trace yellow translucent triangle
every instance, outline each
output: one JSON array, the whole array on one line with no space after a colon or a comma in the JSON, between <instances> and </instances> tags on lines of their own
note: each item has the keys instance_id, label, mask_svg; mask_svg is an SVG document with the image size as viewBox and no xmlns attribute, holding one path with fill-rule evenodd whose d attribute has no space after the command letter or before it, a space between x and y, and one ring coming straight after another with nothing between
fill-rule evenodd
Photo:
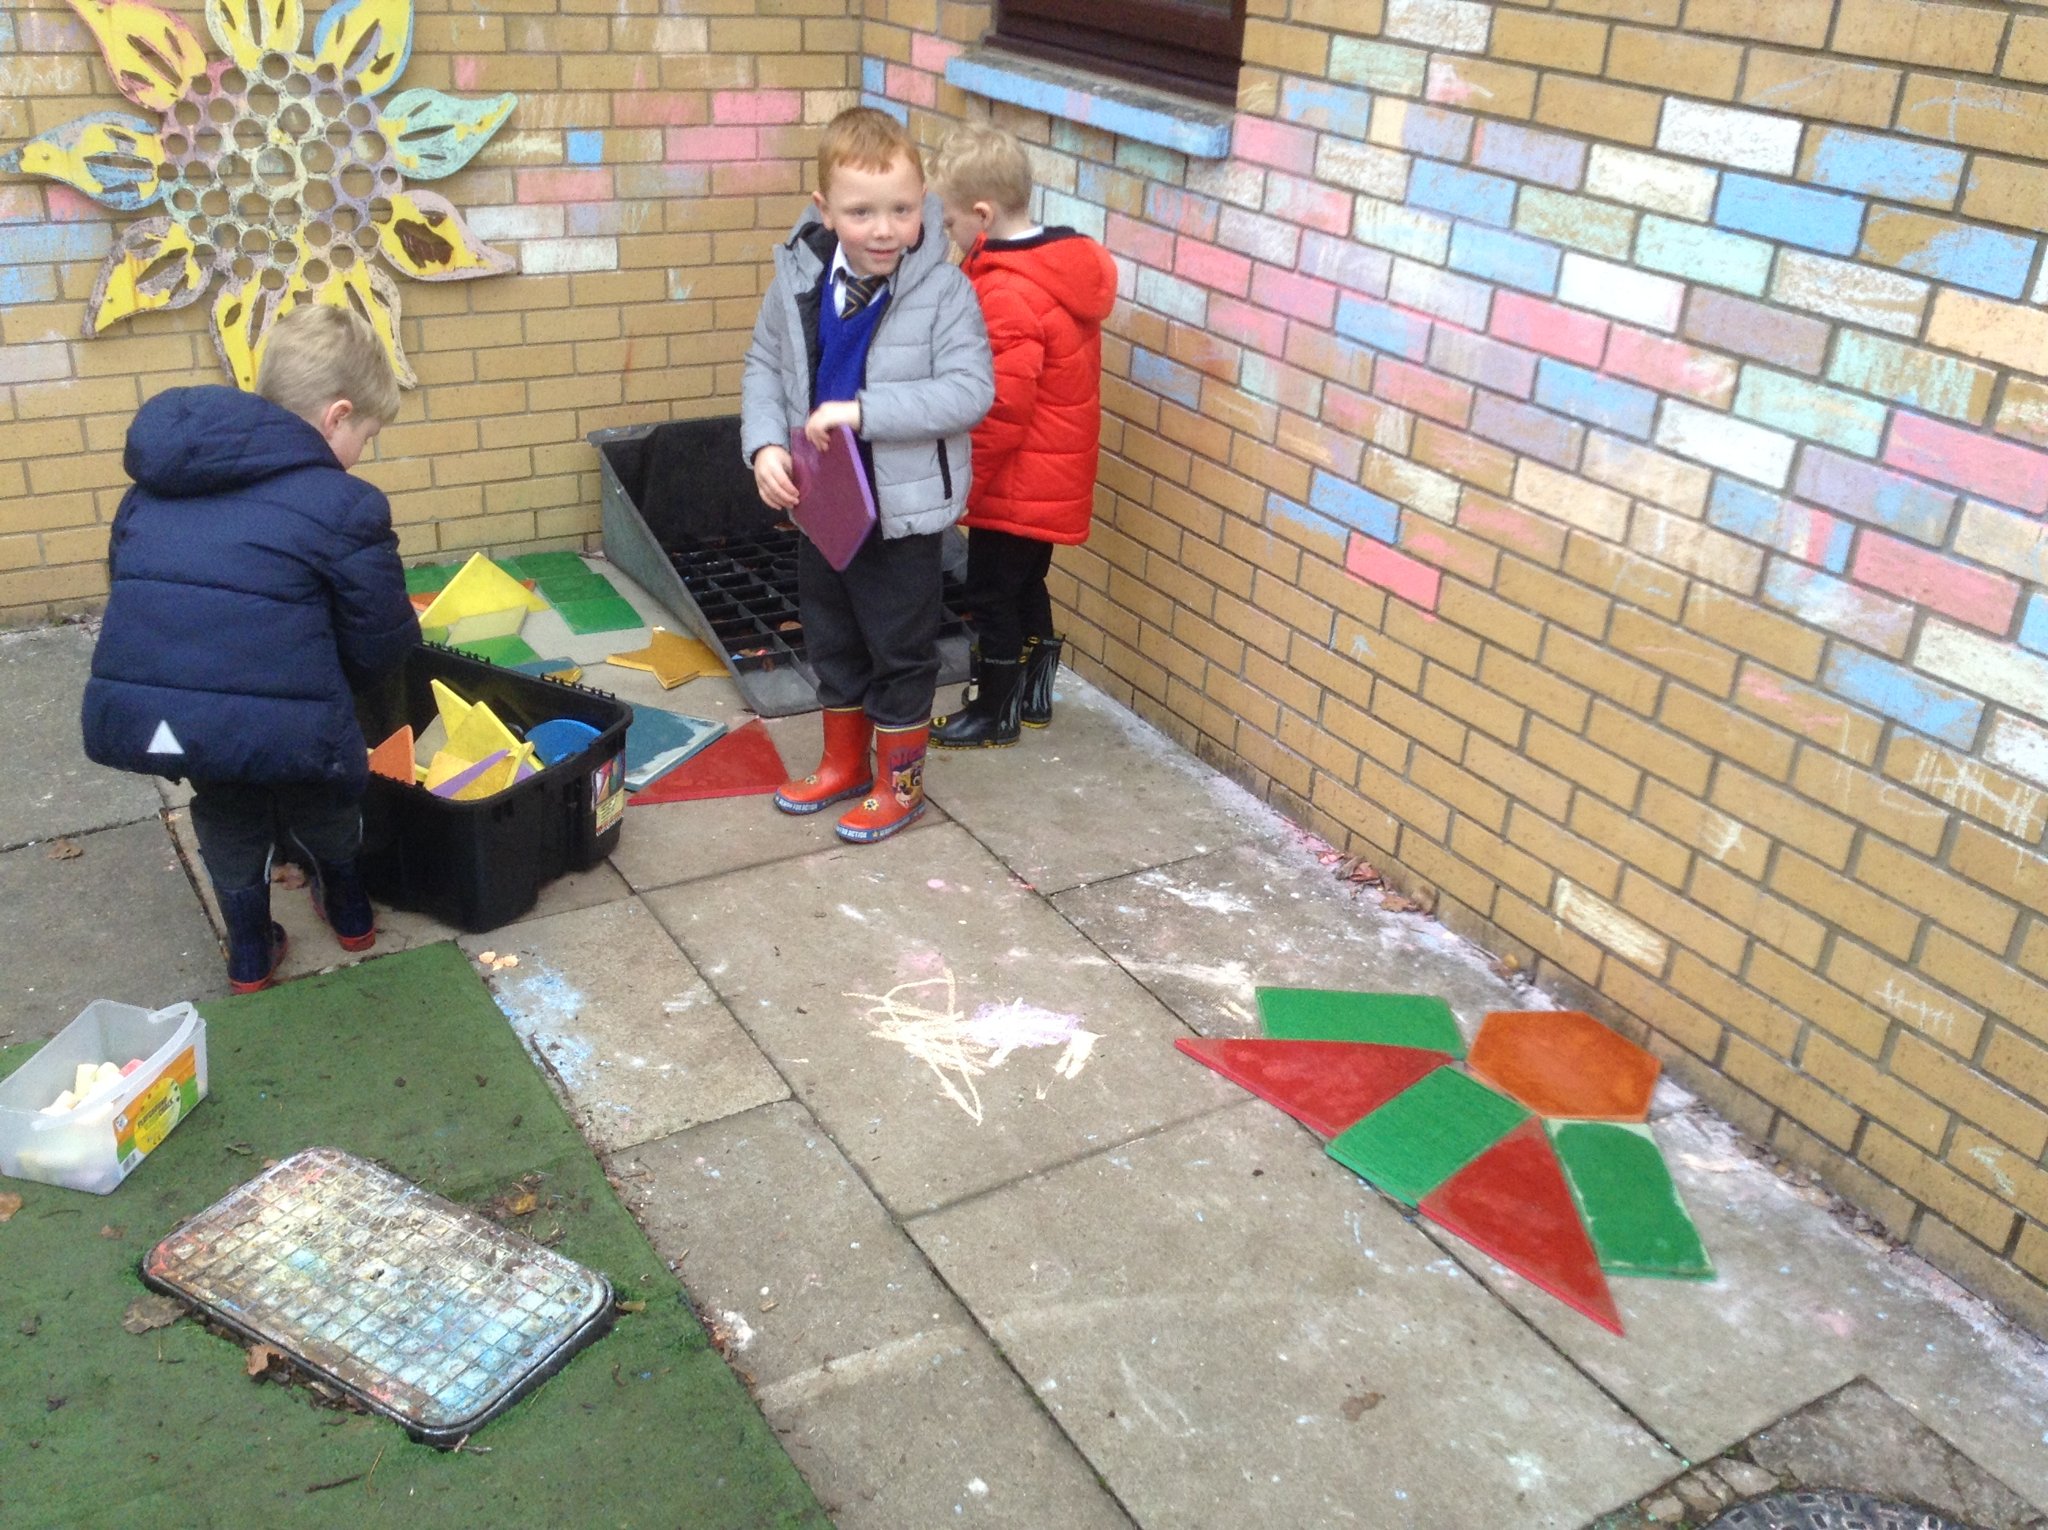
<instances>
[{"instance_id":1,"label":"yellow translucent triangle","mask_svg":"<svg viewBox=\"0 0 2048 1530\"><path fill-rule=\"evenodd\" d=\"M453 795L452 801L472 801L493 796L511 786L517 779L519 760L508 755Z\"/></svg>"},{"instance_id":2,"label":"yellow translucent triangle","mask_svg":"<svg viewBox=\"0 0 2048 1530\"><path fill-rule=\"evenodd\" d=\"M507 610L535 611L545 609L547 603L480 552L470 558L421 615L422 626L451 626L466 619Z\"/></svg>"},{"instance_id":3,"label":"yellow translucent triangle","mask_svg":"<svg viewBox=\"0 0 2048 1530\"><path fill-rule=\"evenodd\" d=\"M438 787L471 767L475 762L462 758L448 751L444 750L435 754L426 769L423 782L430 790Z\"/></svg>"},{"instance_id":4,"label":"yellow translucent triangle","mask_svg":"<svg viewBox=\"0 0 2048 1530\"><path fill-rule=\"evenodd\" d=\"M460 720L451 723L446 747L448 751L473 761L482 761L492 754L501 751L516 753L524 747L518 736L500 720L488 705L480 703L471 707Z\"/></svg>"},{"instance_id":5,"label":"yellow translucent triangle","mask_svg":"<svg viewBox=\"0 0 2048 1530\"><path fill-rule=\"evenodd\" d=\"M528 613L522 606L480 613L454 621L449 630L449 643L454 644L470 643L482 639L514 635L518 633Z\"/></svg>"},{"instance_id":6,"label":"yellow translucent triangle","mask_svg":"<svg viewBox=\"0 0 2048 1530\"><path fill-rule=\"evenodd\" d=\"M616 666L651 672L666 690L701 675L717 675L725 668L704 642L657 627L652 630L649 644L642 649L611 655L606 662Z\"/></svg>"}]
</instances>

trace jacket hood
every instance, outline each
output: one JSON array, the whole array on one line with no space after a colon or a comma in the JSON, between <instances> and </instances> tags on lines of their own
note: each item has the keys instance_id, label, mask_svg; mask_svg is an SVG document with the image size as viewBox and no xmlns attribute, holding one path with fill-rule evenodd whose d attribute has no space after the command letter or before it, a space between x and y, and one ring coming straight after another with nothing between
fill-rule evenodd
<instances>
[{"instance_id":1,"label":"jacket hood","mask_svg":"<svg viewBox=\"0 0 2048 1530\"><path fill-rule=\"evenodd\" d=\"M1098 243L1067 228L1054 228L1027 239L993 244L980 240L963 263L970 277L989 270L1016 271L1036 283L1077 319L1089 324L1100 324L1111 313L1117 297L1117 269L1113 259Z\"/></svg>"},{"instance_id":2,"label":"jacket hood","mask_svg":"<svg viewBox=\"0 0 2048 1530\"><path fill-rule=\"evenodd\" d=\"M330 448L315 427L265 398L229 387L219 385L169 389L146 402L128 429L123 467L131 479L154 494L173 499L226 492L295 469L317 466L340 467Z\"/></svg>"},{"instance_id":3,"label":"jacket hood","mask_svg":"<svg viewBox=\"0 0 2048 1530\"><path fill-rule=\"evenodd\" d=\"M890 280L890 292L897 295L909 291L937 268L949 264L947 236L944 231L942 207L937 197L928 192L923 202L922 227L918 243L904 254ZM804 285L813 285L832 258L837 237L824 226L814 203L805 209L782 248L807 268L798 273L808 278Z\"/></svg>"}]
</instances>

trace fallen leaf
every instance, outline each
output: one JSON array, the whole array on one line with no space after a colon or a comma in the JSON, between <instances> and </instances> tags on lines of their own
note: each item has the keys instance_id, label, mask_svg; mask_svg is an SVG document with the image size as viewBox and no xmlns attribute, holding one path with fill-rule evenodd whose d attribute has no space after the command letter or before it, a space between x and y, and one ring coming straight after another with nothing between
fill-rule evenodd
<instances>
[{"instance_id":1,"label":"fallen leaf","mask_svg":"<svg viewBox=\"0 0 2048 1530\"><path fill-rule=\"evenodd\" d=\"M82 847L68 838L61 838L52 843L46 854L47 859L55 861L69 860L81 857L83 853Z\"/></svg>"},{"instance_id":2,"label":"fallen leaf","mask_svg":"<svg viewBox=\"0 0 2048 1530\"><path fill-rule=\"evenodd\" d=\"M0 1192L0 1223L5 1223L20 1210L24 1203L20 1195L9 1192Z\"/></svg>"},{"instance_id":3,"label":"fallen leaf","mask_svg":"<svg viewBox=\"0 0 2048 1530\"><path fill-rule=\"evenodd\" d=\"M1389 892L1381 898L1380 905L1384 911L1396 913L1416 912L1421 905L1401 894Z\"/></svg>"},{"instance_id":4,"label":"fallen leaf","mask_svg":"<svg viewBox=\"0 0 2048 1530\"><path fill-rule=\"evenodd\" d=\"M169 1326L187 1315L186 1308L174 1298L153 1293L137 1297L128 1307L121 1321L121 1326L132 1334L141 1334Z\"/></svg>"},{"instance_id":5,"label":"fallen leaf","mask_svg":"<svg viewBox=\"0 0 2048 1530\"><path fill-rule=\"evenodd\" d=\"M246 1374L252 1378L261 1378L274 1362L282 1360L281 1352L265 1344L257 1343L248 1350L245 1368Z\"/></svg>"},{"instance_id":6,"label":"fallen leaf","mask_svg":"<svg viewBox=\"0 0 2048 1530\"><path fill-rule=\"evenodd\" d=\"M773 1299L769 1299L760 1303L759 1310L764 1313L775 1309L778 1304L777 1300Z\"/></svg>"},{"instance_id":7,"label":"fallen leaf","mask_svg":"<svg viewBox=\"0 0 2048 1530\"><path fill-rule=\"evenodd\" d=\"M615 1303L617 1310L623 1313L638 1313L644 1311L647 1305L646 1301L637 1299L619 1301Z\"/></svg>"},{"instance_id":8,"label":"fallen leaf","mask_svg":"<svg viewBox=\"0 0 2048 1530\"><path fill-rule=\"evenodd\" d=\"M40 1315L38 1314L21 1321L18 1330L24 1337L34 1337L40 1331Z\"/></svg>"},{"instance_id":9,"label":"fallen leaf","mask_svg":"<svg viewBox=\"0 0 2048 1530\"><path fill-rule=\"evenodd\" d=\"M99 1236L103 1239L110 1241L118 1241L125 1236L125 1229L117 1225L107 1224L100 1229Z\"/></svg>"}]
</instances>

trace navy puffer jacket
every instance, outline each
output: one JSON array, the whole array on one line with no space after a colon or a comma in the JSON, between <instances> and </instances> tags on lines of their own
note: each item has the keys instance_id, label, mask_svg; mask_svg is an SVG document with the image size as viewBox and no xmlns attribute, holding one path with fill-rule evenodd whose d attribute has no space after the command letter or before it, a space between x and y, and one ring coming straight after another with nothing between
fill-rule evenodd
<instances>
[{"instance_id":1,"label":"navy puffer jacket","mask_svg":"<svg viewBox=\"0 0 2048 1530\"><path fill-rule=\"evenodd\" d=\"M421 635L407 596L387 499L377 488L346 473L314 426L260 397L220 385L169 390L145 404L130 427L123 466L134 482L117 512L110 543L111 591L82 709L85 752L103 766L168 777L255 783L328 782L360 791L367 780L366 750L350 688L395 668Z\"/></svg>"}]
</instances>

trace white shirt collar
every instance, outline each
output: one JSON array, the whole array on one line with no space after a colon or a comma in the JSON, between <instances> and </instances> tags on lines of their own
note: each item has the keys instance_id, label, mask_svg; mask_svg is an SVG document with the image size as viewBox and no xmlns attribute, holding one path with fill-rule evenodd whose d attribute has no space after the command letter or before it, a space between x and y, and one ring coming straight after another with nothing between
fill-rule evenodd
<instances>
[{"instance_id":1,"label":"white shirt collar","mask_svg":"<svg viewBox=\"0 0 2048 1530\"><path fill-rule=\"evenodd\" d=\"M835 253L830 274L830 279L835 287L857 274L852 272L846 257L843 245L835 245ZM876 291L877 295L889 288L889 279L885 278Z\"/></svg>"}]
</instances>

